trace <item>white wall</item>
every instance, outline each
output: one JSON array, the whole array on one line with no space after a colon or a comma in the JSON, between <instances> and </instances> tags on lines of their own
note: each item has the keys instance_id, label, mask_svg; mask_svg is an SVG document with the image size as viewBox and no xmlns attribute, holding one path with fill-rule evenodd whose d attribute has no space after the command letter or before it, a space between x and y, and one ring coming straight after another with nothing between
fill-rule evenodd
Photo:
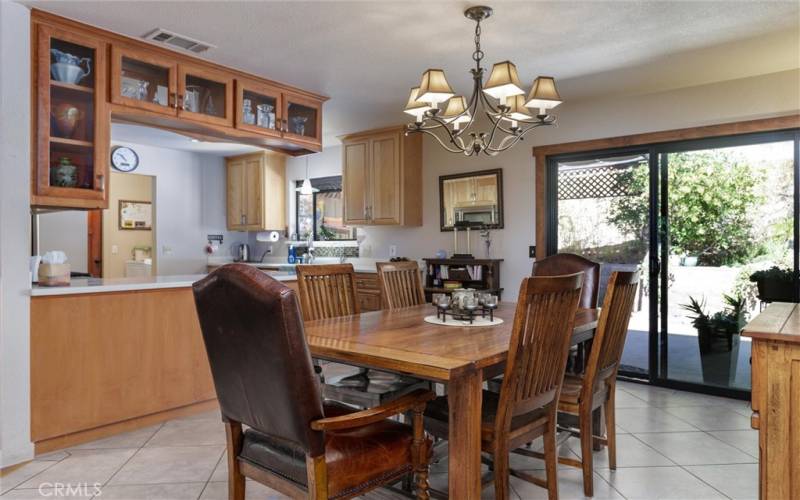
<instances>
[{"instance_id":1,"label":"white wall","mask_svg":"<svg viewBox=\"0 0 800 500\"><path fill-rule=\"evenodd\" d=\"M488 157L468 158L444 151L428 136L423 143L423 227L413 228L372 227L363 229L367 236L362 245L362 256L381 258L389 255L389 245L397 245L398 255L414 258L431 257L437 249L453 250L453 234L439 231L438 194L438 176L492 168L503 168L505 229L493 231L492 254L505 259L501 267L501 281L507 292L504 298L514 300L520 280L530 272L532 260L528 258L528 246L535 244L534 206L534 162L531 148L536 145L551 144L745 120L796 113L800 110L800 69L753 77L649 94L572 102L565 96L566 102L555 111L559 121L557 126L533 131L514 148L493 158ZM311 160L312 177L341 173L341 146L332 146ZM290 171L300 173L304 159L291 159L288 163ZM473 237L473 255L483 256L483 247ZM295 213L290 211L291 224Z\"/></svg>"},{"instance_id":2,"label":"white wall","mask_svg":"<svg viewBox=\"0 0 800 500\"><path fill-rule=\"evenodd\" d=\"M30 441L29 312L30 275L28 269L30 250L30 151L30 56L28 43L20 43L30 40L29 9L17 3L0 2L0 120L0 468L30 459L33 455L33 447Z\"/></svg>"},{"instance_id":3,"label":"white wall","mask_svg":"<svg viewBox=\"0 0 800 500\"><path fill-rule=\"evenodd\" d=\"M204 249L209 234L223 234L224 242L218 255L223 256L230 253L234 244L247 241L248 233L228 232L226 228L226 183L224 158L218 156L181 151L145 145L119 142L112 139L112 145L126 145L133 148L140 157L140 165L135 173L156 176L156 223L155 244L158 262L157 271L159 275L191 274L205 272L207 259Z\"/></svg>"}]
</instances>

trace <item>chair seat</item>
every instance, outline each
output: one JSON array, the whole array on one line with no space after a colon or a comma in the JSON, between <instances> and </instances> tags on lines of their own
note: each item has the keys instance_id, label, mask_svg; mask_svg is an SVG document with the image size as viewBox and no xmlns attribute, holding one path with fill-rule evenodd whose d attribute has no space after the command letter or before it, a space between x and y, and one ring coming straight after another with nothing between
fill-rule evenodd
<instances>
[{"instance_id":1,"label":"chair seat","mask_svg":"<svg viewBox=\"0 0 800 500\"><path fill-rule=\"evenodd\" d=\"M562 411L562 406L577 405L581 402L581 396L584 384L584 380L582 376L566 374L559 399L559 410ZM608 389L607 385L603 382L599 382L594 392L593 400L597 401L599 398L601 401L606 394Z\"/></svg>"},{"instance_id":2,"label":"chair seat","mask_svg":"<svg viewBox=\"0 0 800 500\"><path fill-rule=\"evenodd\" d=\"M332 431L325 432L325 457L327 469L329 496L333 498L352 495L388 478L398 478L412 471L411 445L413 440L412 427L390 420L384 420L376 423L350 430ZM259 432L253 429L244 431L242 451L239 458L253 465L303 486L307 486L306 458L303 452L288 442ZM330 417L351 413L352 409L333 403L326 402L324 406L325 417ZM431 448L429 439L426 447Z\"/></svg>"},{"instance_id":3,"label":"chair seat","mask_svg":"<svg viewBox=\"0 0 800 500\"><path fill-rule=\"evenodd\" d=\"M438 437L447 439L447 425L449 421L449 408L447 396L441 396L428 403L425 412L426 429ZM499 403L499 394L488 390L483 390L481 414L482 422L482 440L491 442L494 432L494 422ZM534 411L513 417L511 423L511 432L539 419L546 417L546 408L539 408Z\"/></svg>"}]
</instances>

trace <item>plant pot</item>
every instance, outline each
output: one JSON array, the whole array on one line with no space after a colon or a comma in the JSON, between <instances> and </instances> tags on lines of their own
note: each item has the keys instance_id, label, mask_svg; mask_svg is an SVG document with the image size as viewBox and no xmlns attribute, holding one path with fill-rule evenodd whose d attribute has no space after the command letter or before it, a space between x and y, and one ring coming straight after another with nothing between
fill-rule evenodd
<instances>
[{"instance_id":1,"label":"plant pot","mask_svg":"<svg viewBox=\"0 0 800 500\"><path fill-rule=\"evenodd\" d=\"M758 295L759 300L766 302L792 302L796 300L796 296L797 284L792 281L764 279L757 281Z\"/></svg>"},{"instance_id":2,"label":"plant pot","mask_svg":"<svg viewBox=\"0 0 800 500\"><path fill-rule=\"evenodd\" d=\"M693 267L697 266L698 258L697 256L687 256L682 259L682 265L686 267Z\"/></svg>"},{"instance_id":3,"label":"plant pot","mask_svg":"<svg viewBox=\"0 0 800 500\"><path fill-rule=\"evenodd\" d=\"M727 339L718 337L711 342L711 348L704 353L701 348L701 365L703 382L706 384L724 387L729 387L734 385L737 373L740 341L739 334L734 334L731 339L731 344L729 349Z\"/></svg>"}]
</instances>

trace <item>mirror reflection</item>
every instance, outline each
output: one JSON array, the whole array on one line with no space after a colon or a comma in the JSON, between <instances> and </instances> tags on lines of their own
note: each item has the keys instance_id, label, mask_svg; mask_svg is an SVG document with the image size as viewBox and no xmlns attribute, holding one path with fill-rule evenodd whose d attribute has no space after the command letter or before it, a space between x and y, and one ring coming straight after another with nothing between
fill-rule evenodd
<instances>
[{"instance_id":1,"label":"mirror reflection","mask_svg":"<svg viewBox=\"0 0 800 500\"><path fill-rule=\"evenodd\" d=\"M440 177L440 207L441 231L451 231L456 224L470 223L471 225L492 228L503 228L502 187L502 173L500 169L482 171L444 176Z\"/></svg>"}]
</instances>

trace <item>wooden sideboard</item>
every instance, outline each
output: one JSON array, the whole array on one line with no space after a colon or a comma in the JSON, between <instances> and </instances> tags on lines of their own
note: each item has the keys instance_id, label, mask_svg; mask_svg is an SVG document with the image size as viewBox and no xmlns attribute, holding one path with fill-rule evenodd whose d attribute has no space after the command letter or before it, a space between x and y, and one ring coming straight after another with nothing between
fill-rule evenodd
<instances>
[{"instance_id":1,"label":"wooden sideboard","mask_svg":"<svg viewBox=\"0 0 800 500\"><path fill-rule=\"evenodd\" d=\"M772 303L746 326L741 336L753 338L752 355L752 428L759 430L759 452L760 496L762 500L800 499L800 304L788 303Z\"/></svg>"}]
</instances>

